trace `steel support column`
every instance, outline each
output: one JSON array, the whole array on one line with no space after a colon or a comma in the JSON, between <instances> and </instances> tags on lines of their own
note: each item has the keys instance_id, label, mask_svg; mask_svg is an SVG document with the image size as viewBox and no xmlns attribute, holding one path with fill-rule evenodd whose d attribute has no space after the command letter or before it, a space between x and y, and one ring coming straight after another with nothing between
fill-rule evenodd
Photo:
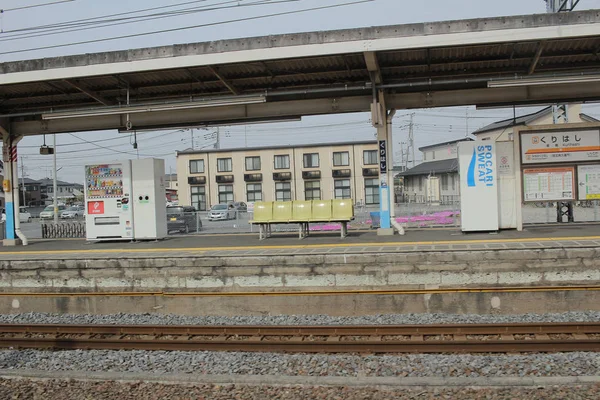
<instances>
[{"instance_id":1,"label":"steel support column","mask_svg":"<svg viewBox=\"0 0 600 400\"><path fill-rule=\"evenodd\" d=\"M17 144L22 137L13 137L9 131L9 124L7 120L0 120L0 133L2 134L3 150L4 174L4 180L3 185L5 193L5 214L6 218L5 225L5 237L3 243L4 246L12 246L21 244L21 240L17 236L19 212L19 197L18 170L16 148Z\"/></svg>"},{"instance_id":2,"label":"steel support column","mask_svg":"<svg viewBox=\"0 0 600 400\"><path fill-rule=\"evenodd\" d=\"M377 130L378 156L379 162L379 188L380 220L380 227L378 231L378 235L393 235L394 231L391 225L391 209L394 203L390 201L390 193L393 189L393 177L391 187L389 177L391 176L392 162L391 152L388 149L391 140L388 123L388 115L383 91L373 92L373 103L371 108L372 114L372 122Z\"/></svg>"}]
</instances>

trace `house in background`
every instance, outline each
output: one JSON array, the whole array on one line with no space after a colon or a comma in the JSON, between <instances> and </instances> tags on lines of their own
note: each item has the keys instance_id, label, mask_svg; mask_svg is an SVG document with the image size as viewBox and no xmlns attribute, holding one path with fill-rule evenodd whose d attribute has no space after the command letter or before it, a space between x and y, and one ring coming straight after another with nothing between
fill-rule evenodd
<instances>
[{"instance_id":1,"label":"house in background","mask_svg":"<svg viewBox=\"0 0 600 400\"><path fill-rule=\"evenodd\" d=\"M430 203L449 203L458 202L460 193L459 187L458 162L457 151L459 142L474 140L471 138L464 138L456 140L425 146L418 149L423 153L423 163L399 174L404 180L404 188L401 200L405 202ZM495 122L479 129L471 134L478 140L509 141L513 140L515 126L550 125L554 123L554 115L552 105L532 113ZM581 104L568 104L566 110L567 123L599 122L594 118L581 112Z\"/></svg>"},{"instance_id":2,"label":"house in background","mask_svg":"<svg viewBox=\"0 0 600 400\"><path fill-rule=\"evenodd\" d=\"M177 174L165 174L165 182L166 196L167 202L176 203L178 202L178 187Z\"/></svg>"},{"instance_id":3,"label":"house in background","mask_svg":"<svg viewBox=\"0 0 600 400\"><path fill-rule=\"evenodd\" d=\"M472 138L467 137L426 146L419 148L423 155L423 163L422 163L397 175L403 178L403 195L401 199L404 202L447 204L458 202L459 196L458 157L458 143L466 141L472 141Z\"/></svg>"},{"instance_id":4,"label":"house in background","mask_svg":"<svg viewBox=\"0 0 600 400\"><path fill-rule=\"evenodd\" d=\"M27 206L40 206L52 204L54 198L53 191L53 180L48 178L36 180L25 178L19 180L20 198L23 202L23 194L25 197L23 204ZM83 200L83 184L71 183L57 180L57 199L59 203L69 204Z\"/></svg>"},{"instance_id":5,"label":"house in background","mask_svg":"<svg viewBox=\"0 0 600 400\"><path fill-rule=\"evenodd\" d=\"M479 129L472 133L478 140L509 141L513 141L514 129L515 126L550 125L554 123L553 107L549 106L536 112L495 122ZM569 104L567 107L567 123L598 122L596 119L581 112L581 104Z\"/></svg>"}]
</instances>

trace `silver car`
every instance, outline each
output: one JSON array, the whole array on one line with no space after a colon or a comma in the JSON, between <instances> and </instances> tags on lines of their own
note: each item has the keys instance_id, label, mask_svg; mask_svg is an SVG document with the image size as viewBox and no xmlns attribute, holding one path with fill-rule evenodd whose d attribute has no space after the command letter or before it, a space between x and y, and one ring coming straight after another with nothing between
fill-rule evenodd
<instances>
[{"instance_id":1,"label":"silver car","mask_svg":"<svg viewBox=\"0 0 600 400\"><path fill-rule=\"evenodd\" d=\"M212 206L208 213L208 221L225 220L234 219L236 211L233 207L230 207L226 204L219 204Z\"/></svg>"},{"instance_id":2,"label":"silver car","mask_svg":"<svg viewBox=\"0 0 600 400\"><path fill-rule=\"evenodd\" d=\"M71 206L61 213L60 214L60 218L63 219L75 219L80 217L83 216L83 207L79 206Z\"/></svg>"}]
</instances>

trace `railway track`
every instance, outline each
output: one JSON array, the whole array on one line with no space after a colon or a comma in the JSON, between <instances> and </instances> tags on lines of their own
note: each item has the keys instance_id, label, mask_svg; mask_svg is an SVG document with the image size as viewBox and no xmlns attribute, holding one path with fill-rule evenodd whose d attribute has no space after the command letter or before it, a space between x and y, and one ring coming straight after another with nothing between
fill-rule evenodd
<instances>
[{"instance_id":1,"label":"railway track","mask_svg":"<svg viewBox=\"0 0 600 400\"><path fill-rule=\"evenodd\" d=\"M600 322L588 323L485 324L473 324L347 326L169 326L147 325L106 325L0 324L0 348L148 350L225 351L328 353L486 353L600 351Z\"/></svg>"}]
</instances>

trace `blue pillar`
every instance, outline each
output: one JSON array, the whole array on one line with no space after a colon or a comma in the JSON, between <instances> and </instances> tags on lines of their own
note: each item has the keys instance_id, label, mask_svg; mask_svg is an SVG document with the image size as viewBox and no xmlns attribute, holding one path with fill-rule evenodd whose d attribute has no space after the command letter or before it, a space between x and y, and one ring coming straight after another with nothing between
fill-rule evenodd
<instances>
[{"instance_id":1,"label":"blue pillar","mask_svg":"<svg viewBox=\"0 0 600 400\"><path fill-rule=\"evenodd\" d=\"M387 164L388 160L387 151L387 140L383 139L378 140L379 158L380 173L379 174L379 188L380 210L380 228L385 229L391 228L390 219L390 191L388 186L387 171Z\"/></svg>"},{"instance_id":2,"label":"blue pillar","mask_svg":"<svg viewBox=\"0 0 600 400\"><path fill-rule=\"evenodd\" d=\"M16 166L13 162L13 152L12 146L16 145L6 130L2 129L4 172L4 180L8 182L8 187L4 187L5 191L5 214L6 218L5 223L5 234L4 238L8 240L16 240L15 223L14 190L13 177Z\"/></svg>"}]
</instances>

